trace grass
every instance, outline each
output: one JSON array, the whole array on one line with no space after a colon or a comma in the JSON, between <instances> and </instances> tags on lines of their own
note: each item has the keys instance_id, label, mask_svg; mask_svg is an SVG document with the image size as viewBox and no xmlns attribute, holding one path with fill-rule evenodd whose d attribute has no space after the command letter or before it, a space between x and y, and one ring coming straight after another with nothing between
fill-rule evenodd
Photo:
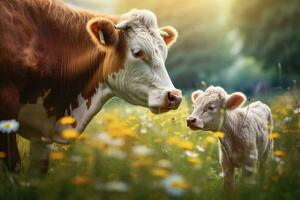
<instances>
[{"instance_id":1,"label":"grass","mask_svg":"<svg viewBox=\"0 0 300 200\"><path fill-rule=\"evenodd\" d=\"M245 186L238 182L234 191L223 191L220 164L219 166L217 144L219 134L199 131L193 132L186 127L185 119L190 113L192 108L189 101L185 100L178 110L160 115L153 115L147 109L128 105L120 100L113 100L95 117L86 130L72 145L54 145L54 149L51 155L51 163L48 175L42 179L31 175L31 170L37 169L29 169L28 148L28 141L19 137L19 144L23 165L21 174L17 176L1 172L0 177L0 199L121 199L249 199L297 199L300 195L300 141L299 122L300 110L297 114L299 93L290 92L272 98L271 103L275 124L274 135L275 141L274 152L266 174L266 179L264 183L258 182L258 177L255 185ZM239 172L235 178L239 179Z\"/></svg>"}]
</instances>

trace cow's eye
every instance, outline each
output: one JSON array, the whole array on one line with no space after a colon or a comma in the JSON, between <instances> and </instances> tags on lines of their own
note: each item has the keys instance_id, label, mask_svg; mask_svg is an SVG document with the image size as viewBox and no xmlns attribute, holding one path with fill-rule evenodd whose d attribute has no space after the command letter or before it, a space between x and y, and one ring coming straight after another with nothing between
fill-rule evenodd
<instances>
[{"instance_id":1,"label":"cow's eye","mask_svg":"<svg viewBox=\"0 0 300 200\"><path fill-rule=\"evenodd\" d=\"M142 59L144 58L144 54L143 50L137 49L133 49L132 52L132 54L135 58Z\"/></svg>"}]
</instances>

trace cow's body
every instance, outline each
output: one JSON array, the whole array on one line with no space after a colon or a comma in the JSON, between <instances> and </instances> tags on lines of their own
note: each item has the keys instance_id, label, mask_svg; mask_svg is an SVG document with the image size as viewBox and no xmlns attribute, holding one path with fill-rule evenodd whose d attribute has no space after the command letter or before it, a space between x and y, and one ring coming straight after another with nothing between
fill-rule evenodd
<instances>
[{"instance_id":1,"label":"cow's body","mask_svg":"<svg viewBox=\"0 0 300 200\"><path fill-rule=\"evenodd\" d=\"M112 30L113 25L121 20L121 16L106 16L69 7L55 0L2 0L0 6L0 120L11 119L17 119L20 123L20 130L17 132L26 138L37 141L67 143L68 141L60 136L61 131L66 127L57 122L62 117L68 115L72 116L77 120L73 127L81 133L94 115L100 110L104 103L114 96L118 96L125 99L134 104L151 107L143 101L150 102L148 94L138 102L130 101L136 97L122 95L122 93L134 93L134 91L123 91L128 88L120 89L114 81L121 77L125 80L124 74L132 63L128 55L130 46L128 37L129 33L124 30ZM17 149L15 142L15 133L10 134L13 151L8 153L14 160L18 160ZM6 135L0 134L0 151L7 151L8 144L4 142ZM98 37L98 32L103 34L107 41L102 44ZM173 87L169 80L164 87ZM143 16L141 11L135 11ZM164 41L158 37L159 42Z\"/></svg>"}]
</instances>

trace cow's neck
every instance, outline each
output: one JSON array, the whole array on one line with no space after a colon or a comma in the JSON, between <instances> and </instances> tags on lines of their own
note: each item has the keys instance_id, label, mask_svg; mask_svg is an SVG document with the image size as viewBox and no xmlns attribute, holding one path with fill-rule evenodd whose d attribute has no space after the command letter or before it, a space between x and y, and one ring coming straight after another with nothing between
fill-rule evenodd
<instances>
[{"instance_id":1,"label":"cow's neck","mask_svg":"<svg viewBox=\"0 0 300 200\"><path fill-rule=\"evenodd\" d=\"M40 37L48 46L44 46L49 54L48 57L57 58L49 61L52 72L51 76L56 82L50 86L51 90L49 96L51 103L50 107L58 108L54 111L57 118L67 115L73 116L77 119L76 129L82 131L95 114L99 111L105 102L112 97L112 93L108 86L103 82L102 71L102 66L105 54L97 49L95 45L91 40L86 30L86 24L90 19L99 15L90 12L79 10L74 10L59 3L54 3L45 6L45 22L48 25L42 24ZM104 16L110 19L115 20L111 17Z\"/></svg>"}]
</instances>

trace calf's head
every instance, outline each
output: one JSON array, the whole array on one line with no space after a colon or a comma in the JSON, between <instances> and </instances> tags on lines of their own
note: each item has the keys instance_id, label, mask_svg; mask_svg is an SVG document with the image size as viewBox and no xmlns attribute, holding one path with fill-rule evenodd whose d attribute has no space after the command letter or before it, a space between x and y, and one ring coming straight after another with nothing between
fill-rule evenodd
<instances>
[{"instance_id":1,"label":"calf's head","mask_svg":"<svg viewBox=\"0 0 300 200\"><path fill-rule=\"evenodd\" d=\"M165 67L165 61L167 57L168 49L177 39L177 31L171 27L157 28L156 16L152 12L145 10L133 10L128 13L124 14L119 20L114 22L111 20L103 18L95 18L89 21L87 28L94 42L100 50L105 51L105 56L101 74L104 82L108 85L115 95L127 101L132 104L149 107L153 113L161 113L173 109L177 109L182 99L181 91L176 89L172 83Z\"/></svg>"},{"instance_id":2,"label":"calf's head","mask_svg":"<svg viewBox=\"0 0 300 200\"><path fill-rule=\"evenodd\" d=\"M191 98L193 103L194 109L191 115L187 119L187 126L194 130L200 129L204 130L215 131L219 130L223 124L224 120L225 112L233 110L243 105L246 100L246 98L244 94L240 92L236 92L229 95L225 92L223 88L219 87L210 86L205 92L200 90L195 91L192 93Z\"/></svg>"}]
</instances>

